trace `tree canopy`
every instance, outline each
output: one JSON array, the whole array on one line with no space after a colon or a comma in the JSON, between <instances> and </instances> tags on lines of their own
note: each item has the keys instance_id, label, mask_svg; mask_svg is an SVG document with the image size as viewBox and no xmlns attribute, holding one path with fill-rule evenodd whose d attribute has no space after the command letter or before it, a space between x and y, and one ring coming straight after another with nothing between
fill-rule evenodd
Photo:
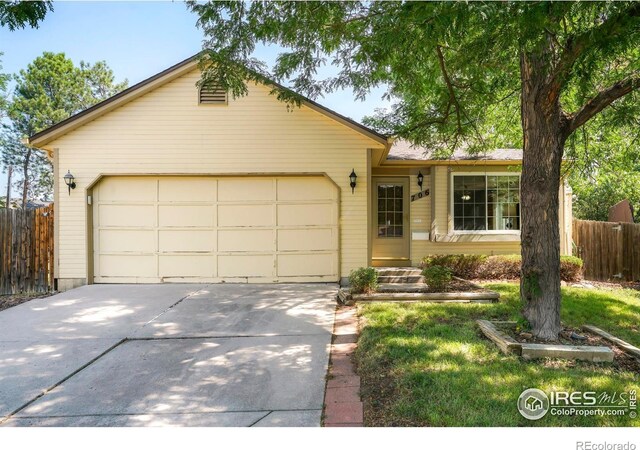
<instances>
[{"instance_id":1,"label":"tree canopy","mask_svg":"<svg viewBox=\"0 0 640 450\"><path fill-rule=\"evenodd\" d=\"M4 1L0 3L0 26L6 27L11 31L28 26L33 28L37 28L48 12L53 11L53 1Z\"/></svg>"},{"instance_id":2,"label":"tree canopy","mask_svg":"<svg viewBox=\"0 0 640 450\"><path fill-rule=\"evenodd\" d=\"M583 110L578 110L602 90L618 83L626 90L639 79L640 57L638 16L640 4L623 2L254 2L189 2L189 7L199 15L199 23L208 38L206 42L208 69L206 75L239 95L246 93L244 86L247 79L260 81L267 77L288 83L295 91L313 98L340 88L352 87L358 97L365 97L375 86L388 85L388 98L395 102L389 111L381 111L367 122L387 133L402 136L418 144L449 150L460 148L473 151L509 146L522 147L522 131L520 125L520 57L522 50L534 48L542 39L555 41L557 82L561 87L561 103L567 117L577 116L572 129L584 125L595 104ZM608 119L619 124L638 116L638 93L620 100L616 109L607 111ZM284 49L271 69L252 55L258 43L277 44ZM320 79L318 73L324 65L335 65L337 75ZM569 146L579 146L582 138L576 136ZM278 92L286 100L288 93Z\"/></svg>"},{"instance_id":3,"label":"tree canopy","mask_svg":"<svg viewBox=\"0 0 640 450\"><path fill-rule=\"evenodd\" d=\"M520 289L524 314L537 338L554 340L560 331L560 279L558 195L565 151L577 160L592 142L607 143L620 133L633 140L637 139L640 107L640 2L415 2L401 1L297 2L191 2L187 5L199 16L198 23L207 36L203 58L204 82L213 81L237 95L245 95L247 81L266 81L271 77L312 98L340 88L351 87L359 98L367 95L373 87L386 84L393 107L379 112L367 122L380 130L445 153L459 149L474 153L512 145L524 148L520 188L522 268ZM277 45L283 49L272 69L253 56L257 44ZM296 95L276 87L275 91L282 100L296 101ZM335 65L335 76L319 77L320 71L327 64Z\"/></svg>"},{"instance_id":4,"label":"tree canopy","mask_svg":"<svg viewBox=\"0 0 640 450\"><path fill-rule=\"evenodd\" d=\"M127 87L127 80L117 84L113 72L103 60L93 64L82 62L77 66L62 53L45 52L15 76L16 85L8 107L9 125L5 126L0 141L2 148L2 163L4 167L13 166L17 177L17 183L22 186L23 200L47 197L51 194L52 178L50 163L42 152L34 151L22 143L22 139L49 127L88 107L113 95Z\"/></svg>"}]
</instances>

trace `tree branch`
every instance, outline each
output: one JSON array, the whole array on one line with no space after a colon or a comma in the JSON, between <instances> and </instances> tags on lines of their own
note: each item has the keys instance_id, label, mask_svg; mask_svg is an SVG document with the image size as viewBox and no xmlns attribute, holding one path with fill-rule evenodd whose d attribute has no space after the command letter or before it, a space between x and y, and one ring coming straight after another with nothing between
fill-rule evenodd
<instances>
[{"instance_id":1,"label":"tree branch","mask_svg":"<svg viewBox=\"0 0 640 450\"><path fill-rule=\"evenodd\" d=\"M567 40L562 53L558 61L552 77L552 84L561 83L564 78L569 74L572 69L574 64L587 49L593 47L594 40L594 36L597 36L597 40L605 42L616 38L623 32L628 29L625 25L629 20L636 20L640 15L640 2L635 2L625 11L604 21L596 27L588 30L578 35L570 36Z\"/></svg>"},{"instance_id":2,"label":"tree branch","mask_svg":"<svg viewBox=\"0 0 640 450\"><path fill-rule=\"evenodd\" d=\"M640 88L640 74L637 73L627 78L616 83L602 90L588 101L577 111L567 116L567 136L583 125L594 116L605 108L610 105L616 100L633 91Z\"/></svg>"},{"instance_id":3,"label":"tree branch","mask_svg":"<svg viewBox=\"0 0 640 450\"><path fill-rule=\"evenodd\" d=\"M436 49L441 70L444 79L449 93L449 105L453 105L456 113L457 127L458 132L462 132L461 117L460 106L455 93L452 82L448 73L446 69L444 58L442 51L441 46L437 45Z\"/></svg>"}]
</instances>

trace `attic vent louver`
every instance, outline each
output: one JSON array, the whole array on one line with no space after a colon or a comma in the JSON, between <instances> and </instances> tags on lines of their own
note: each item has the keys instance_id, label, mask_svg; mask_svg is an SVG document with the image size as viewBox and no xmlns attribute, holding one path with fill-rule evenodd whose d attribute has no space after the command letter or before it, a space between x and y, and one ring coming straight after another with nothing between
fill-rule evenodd
<instances>
[{"instance_id":1,"label":"attic vent louver","mask_svg":"<svg viewBox=\"0 0 640 450\"><path fill-rule=\"evenodd\" d=\"M199 104L210 104L227 105L227 92L216 85L202 85L199 91Z\"/></svg>"}]
</instances>

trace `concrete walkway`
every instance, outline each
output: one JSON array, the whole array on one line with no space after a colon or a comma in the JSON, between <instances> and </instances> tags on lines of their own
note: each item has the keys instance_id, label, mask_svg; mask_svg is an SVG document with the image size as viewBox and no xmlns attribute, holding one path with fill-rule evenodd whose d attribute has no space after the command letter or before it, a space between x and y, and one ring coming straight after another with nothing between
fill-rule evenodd
<instances>
[{"instance_id":1,"label":"concrete walkway","mask_svg":"<svg viewBox=\"0 0 640 450\"><path fill-rule=\"evenodd\" d=\"M334 316L337 285L325 284L250 285L244 284L196 285L174 284L170 285L92 285L23 304L0 312L0 423L4 426L320 426L329 349Z\"/></svg>"}]
</instances>

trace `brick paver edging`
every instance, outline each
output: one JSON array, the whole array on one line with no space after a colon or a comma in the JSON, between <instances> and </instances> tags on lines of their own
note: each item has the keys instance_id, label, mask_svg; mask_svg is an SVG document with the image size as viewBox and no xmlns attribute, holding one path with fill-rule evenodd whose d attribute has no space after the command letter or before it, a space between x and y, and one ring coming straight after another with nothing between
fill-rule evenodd
<instances>
[{"instance_id":1,"label":"brick paver edging","mask_svg":"<svg viewBox=\"0 0 640 450\"><path fill-rule=\"evenodd\" d=\"M360 377L356 374L352 356L357 346L358 320L355 306L348 307L344 306L336 308L333 338L331 347L329 371L325 394L324 417L324 427L363 427L363 404L360 397Z\"/></svg>"}]
</instances>

